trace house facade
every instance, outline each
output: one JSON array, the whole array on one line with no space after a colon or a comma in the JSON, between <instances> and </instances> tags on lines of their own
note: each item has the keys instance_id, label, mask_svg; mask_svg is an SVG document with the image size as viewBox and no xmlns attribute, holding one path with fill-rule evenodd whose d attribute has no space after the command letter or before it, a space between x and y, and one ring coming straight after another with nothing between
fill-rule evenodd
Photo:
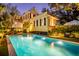
<instances>
[{"instance_id":1,"label":"house facade","mask_svg":"<svg viewBox=\"0 0 79 59\"><path fill-rule=\"evenodd\" d=\"M34 31L39 32L48 32L48 30L52 27L56 26L58 22L58 18L54 16L52 16L46 12L43 13L35 17L34 18L33 25L34 27Z\"/></svg>"},{"instance_id":2,"label":"house facade","mask_svg":"<svg viewBox=\"0 0 79 59\"><path fill-rule=\"evenodd\" d=\"M49 30L50 29L56 26L58 22L59 19L55 16L50 15L48 12L44 12L40 14L39 14L35 8L33 7L32 9L25 12L22 17L23 22L15 22L13 26L15 28L19 28L19 27L24 29L22 30L27 30L27 32L48 32ZM24 22L25 24L23 27ZM28 23L28 24L27 25L27 23Z\"/></svg>"}]
</instances>

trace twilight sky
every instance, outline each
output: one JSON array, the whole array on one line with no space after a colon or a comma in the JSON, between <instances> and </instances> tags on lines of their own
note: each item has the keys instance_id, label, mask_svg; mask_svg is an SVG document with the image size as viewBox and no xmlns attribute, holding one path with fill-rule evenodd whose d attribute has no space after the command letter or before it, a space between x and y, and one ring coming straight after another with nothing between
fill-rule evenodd
<instances>
[{"instance_id":1,"label":"twilight sky","mask_svg":"<svg viewBox=\"0 0 79 59\"><path fill-rule=\"evenodd\" d=\"M21 14L28 10L29 10L33 7L34 7L39 11L41 11L43 7L44 8L49 8L47 3L12 3L12 5L16 5L18 10L22 13Z\"/></svg>"}]
</instances>

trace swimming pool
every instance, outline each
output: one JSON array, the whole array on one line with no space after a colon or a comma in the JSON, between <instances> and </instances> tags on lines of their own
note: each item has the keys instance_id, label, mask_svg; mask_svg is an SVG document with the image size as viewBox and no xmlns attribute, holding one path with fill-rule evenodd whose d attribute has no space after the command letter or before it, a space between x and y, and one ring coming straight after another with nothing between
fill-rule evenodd
<instances>
[{"instance_id":1,"label":"swimming pool","mask_svg":"<svg viewBox=\"0 0 79 59\"><path fill-rule=\"evenodd\" d=\"M10 39L11 43L13 46L15 50L17 56L79 56L79 44L71 43L73 42L68 42L60 40L55 39L42 36L38 35L33 35L35 34L31 35L17 35L9 36L9 41Z\"/></svg>"}]
</instances>

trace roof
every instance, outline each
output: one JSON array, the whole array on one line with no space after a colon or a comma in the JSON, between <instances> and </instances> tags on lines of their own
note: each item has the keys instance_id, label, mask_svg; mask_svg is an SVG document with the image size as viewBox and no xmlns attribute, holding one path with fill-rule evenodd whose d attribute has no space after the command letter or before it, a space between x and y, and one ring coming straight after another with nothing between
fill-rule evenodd
<instances>
[{"instance_id":1,"label":"roof","mask_svg":"<svg viewBox=\"0 0 79 59\"><path fill-rule=\"evenodd\" d=\"M68 22L63 25L79 25L79 21L78 20L74 20L69 22Z\"/></svg>"},{"instance_id":2,"label":"roof","mask_svg":"<svg viewBox=\"0 0 79 59\"><path fill-rule=\"evenodd\" d=\"M51 17L53 17L53 18L58 20L58 17L52 15L47 12L43 12L45 13L42 13L34 17L35 18L42 16L45 17L43 16L47 15Z\"/></svg>"}]
</instances>

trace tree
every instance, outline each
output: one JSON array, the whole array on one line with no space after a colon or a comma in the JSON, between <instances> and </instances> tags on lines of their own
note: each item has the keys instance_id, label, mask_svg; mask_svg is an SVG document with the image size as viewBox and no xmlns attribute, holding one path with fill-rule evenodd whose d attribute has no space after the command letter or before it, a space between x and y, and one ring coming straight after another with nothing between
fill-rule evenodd
<instances>
[{"instance_id":1,"label":"tree","mask_svg":"<svg viewBox=\"0 0 79 59\"><path fill-rule=\"evenodd\" d=\"M0 21L1 21L5 20L3 18L3 14L4 16L6 6L4 4L0 4Z\"/></svg>"},{"instance_id":2,"label":"tree","mask_svg":"<svg viewBox=\"0 0 79 59\"><path fill-rule=\"evenodd\" d=\"M20 12L18 11L16 6L12 6L11 11L11 13L10 13L12 16L17 15L19 15Z\"/></svg>"},{"instance_id":3,"label":"tree","mask_svg":"<svg viewBox=\"0 0 79 59\"><path fill-rule=\"evenodd\" d=\"M79 10L79 5L75 3L50 3L48 4L51 10L52 15L53 15L57 16L60 20L60 23L63 24L66 22L68 22L74 20L78 20L77 17L79 16L79 12L78 8Z\"/></svg>"},{"instance_id":4,"label":"tree","mask_svg":"<svg viewBox=\"0 0 79 59\"><path fill-rule=\"evenodd\" d=\"M23 28L26 29L30 26L30 21L27 21L23 23Z\"/></svg>"},{"instance_id":5,"label":"tree","mask_svg":"<svg viewBox=\"0 0 79 59\"><path fill-rule=\"evenodd\" d=\"M42 13L46 12L50 13L49 9L45 8L42 8L42 12L41 10Z\"/></svg>"},{"instance_id":6,"label":"tree","mask_svg":"<svg viewBox=\"0 0 79 59\"><path fill-rule=\"evenodd\" d=\"M9 14L10 16L14 17L16 15L20 15L20 13L18 9L17 10L17 6L14 6L10 4L6 4L6 10Z\"/></svg>"},{"instance_id":7,"label":"tree","mask_svg":"<svg viewBox=\"0 0 79 59\"><path fill-rule=\"evenodd\" d=\"M20 12L18 10L16 6L12 6L11 4L0 4L0 25L6 27L8 27L12 25L12 21L14 20L14 16L17 15L19 15Z\"/></svg>"}]
</instances>

